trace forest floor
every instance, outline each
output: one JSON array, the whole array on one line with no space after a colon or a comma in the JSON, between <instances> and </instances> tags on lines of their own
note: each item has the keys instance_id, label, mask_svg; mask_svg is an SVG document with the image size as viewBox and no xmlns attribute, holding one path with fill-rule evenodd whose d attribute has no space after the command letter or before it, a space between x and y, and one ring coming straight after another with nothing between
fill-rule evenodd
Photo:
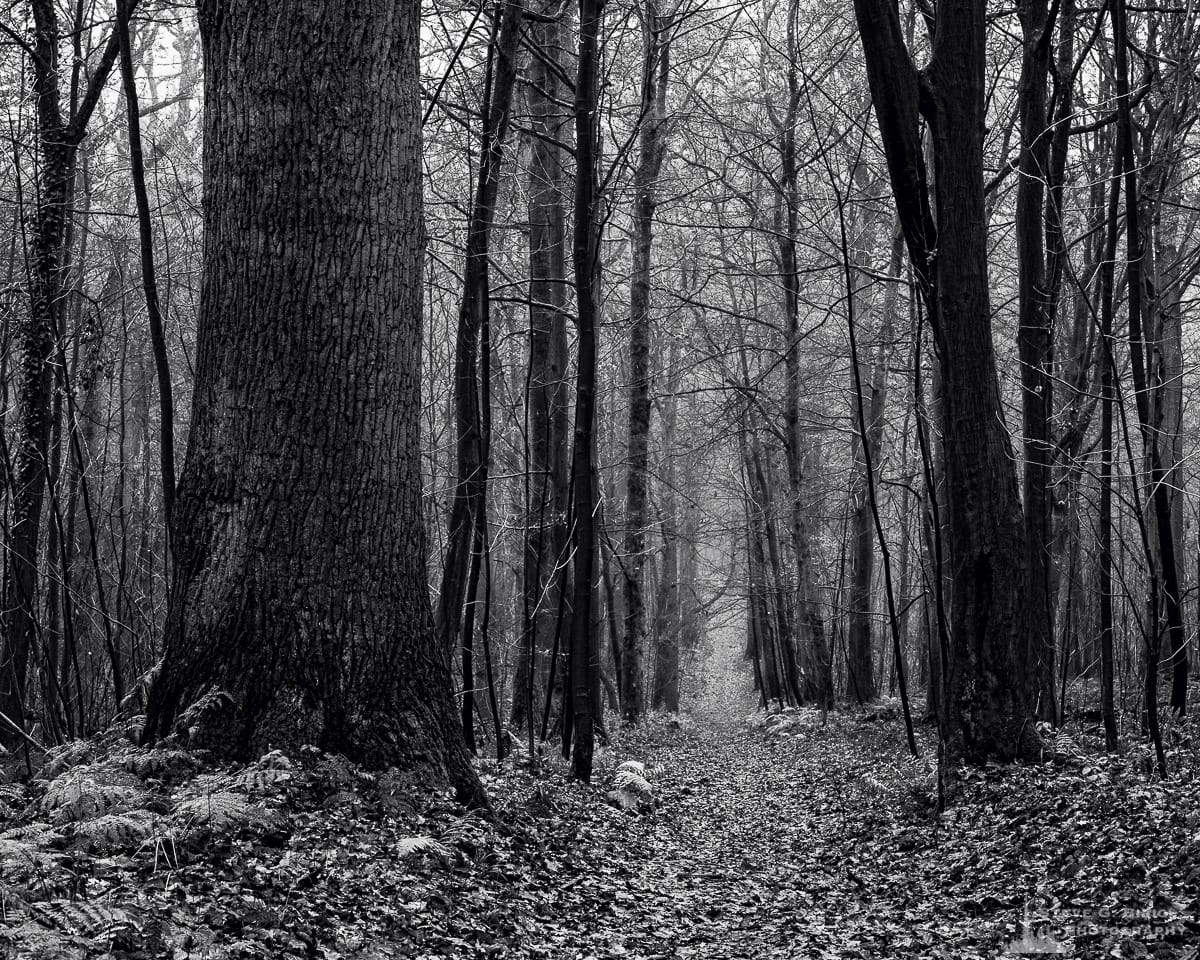
<instances>
[{"instance_id":1,"label":"forest floor","mask_svg":"<svg viewBox=\"0 0 1200 960\"><path fill-rule=\"evenodd\" d=\"M332 757L268 758L241 770L200 769L182 753L96 744L59 757L40 783L0 785L0 957L42 958L410 957L649 958L986 958L1044 954L1075 957L1196 957L1200 936L1200 782L1182 772L1163 784L1146 778L1135 755L1109 760L1091 754L1083 735L1069 763L982 770L966 778L957 805L939 816L932 802L932 764L908 759L901 726L891 709L828 715L802 709L756 719L739 674L730 669L709 678L704 696L681 721L658 718L599 753L595 787L570 783L556 765L535 777L512 764L480 763L497 814L490 821L441 801L416 803L403 778L371 777Z\"/></svg>"}]
</instances>

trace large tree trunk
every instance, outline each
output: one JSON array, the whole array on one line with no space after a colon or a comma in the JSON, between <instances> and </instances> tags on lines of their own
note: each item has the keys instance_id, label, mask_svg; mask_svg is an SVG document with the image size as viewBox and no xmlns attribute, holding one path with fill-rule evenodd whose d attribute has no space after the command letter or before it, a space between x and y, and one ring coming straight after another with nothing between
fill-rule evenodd
<instances>
[{"instance_id":1,"label":"large tree trunk","mask_svg":"<svg viewBox=\"0 0 1200 960\"><path fill-rule=\"evenodd\" d=\"M1012 453L1003 420L991 333L982 155L984 125L985 5L981 0L943 0L938 9L931 63L920 75L911 61L895 6L884 0L856 0L855 5L871 89L897 207L916 278L937 335L944 390L943 410L950 558L954 587L951 603L951 641L940 706L944 772L961 756L978 761L1035 754L1040 743L1029 717L1026 687L1018 673L1017 651L1025 644L1023 607L1026 595L1024 531ZM930 126L936 175L936 223L932 213L918 119L923 112Z\"/></svg>"},{"instance_id":2,"label":"large tree trunk","mask_svg":"<svg viewBox=\"0 0 1200 960\"><path fill-rule=\"evenodd\" d=\"M1027 686L1019 668L1019 652L1024 644L1026 587L1022 519L1012 452L1003 421L991 331L982 169L982 143L984 128L985 4L980 0L957 0L940 6L930 76L934 96L933 126L938 224L936 291L944 384L946 466L953 578L951 659L946 668L950 704L946 734L952 750L977 759L1033 755L1038 741L1028 721Z\"/></svg>"},{"instance_id":3,"label":"large tree trunk","mask_svg":"<svg viewBox=\"0 0 1200 960\"><path fill-rule=\"evenodd\" d=\"M164 662L150 693L144 741L166 736L188 708L193 741L240 760L268 749L312 743L375 767L401 766L432 788L450 782L464 801L485 802L455 723L447 651L438 643L427 588L419 451L422 236L417 5L300 0L273 7L242 0L205 0L198 6L205 53L205 239L192 422L173 526L174 563Z\"/></svg>"}]
</instances>

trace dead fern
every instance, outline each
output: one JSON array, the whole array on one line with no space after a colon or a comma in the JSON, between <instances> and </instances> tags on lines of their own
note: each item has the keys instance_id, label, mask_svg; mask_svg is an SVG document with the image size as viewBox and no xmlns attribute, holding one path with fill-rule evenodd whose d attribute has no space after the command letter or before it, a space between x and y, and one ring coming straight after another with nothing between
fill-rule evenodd
<instances>
[{"instance_id":1,"label":"dead fern","mask_svg":"<svg viewBox=\"0 0 1200 960\"><path fill-rule=\"evenodd\" d=\"M397 841L395 849L396 856L401 860L428 856L441 861L445 863L452 859L454 853L453 849L435 838L428 836L417 836L401 838Z\"/></svg>"},{"instance_id":2,"label":"dead fern","mask_svg":"<svg viewBox=\"0 0 1200 960\"><path fill-rule=\"evenodd\" d=\"M135 926L133 916L127 910L80 901L66 900L54 900L30 905L34 917L46 925L66 933L92 938L98 940L106 939Z\"/></svg>"}]
</instances>

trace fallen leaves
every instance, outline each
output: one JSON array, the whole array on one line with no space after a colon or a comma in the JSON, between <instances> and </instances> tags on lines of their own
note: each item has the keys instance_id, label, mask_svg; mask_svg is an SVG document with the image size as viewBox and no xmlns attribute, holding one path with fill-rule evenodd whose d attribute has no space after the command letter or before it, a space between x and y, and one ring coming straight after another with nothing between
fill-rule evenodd
<instances>
[{"instance_id":1,"label":"fallen leaves","mask_svg":"<svg viewBox=\"0 0 1200 960\"><path fill-rule=\"evenodd\" d=\"M900 726L885 706L859 716L797 710L747 722L737 691L717 690L697 721L654 720L597 755L596 787L573 783L549 760L537 775L511 765L479 764L498 814L492 821L414 793L404 774L371 775L315 749L293 758L272 754L242 769L211 769L184 751L105 751L76 744L55 757L44 782L0 790L7 822L0 825L0 955L21 957L322 958L741 958L996 958L1036 947L1084 958L1116 956L1190 957L1200 934L1200 796L1196 780L1149 781L1128 761L1097 756L1077 737L1067 766L994 767L967 773L957 805L939 817L932 809L933 767L906 759Z\"/></svg>"}]
</instances>

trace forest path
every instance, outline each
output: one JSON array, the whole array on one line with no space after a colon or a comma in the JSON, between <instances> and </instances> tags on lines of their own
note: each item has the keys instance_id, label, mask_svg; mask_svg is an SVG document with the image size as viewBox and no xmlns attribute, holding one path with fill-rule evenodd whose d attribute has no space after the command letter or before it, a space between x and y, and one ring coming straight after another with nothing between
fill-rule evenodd
<instances>
[{"instance_id":1,"label":"forest path","mask_svg":"<svg viewBox=\"0 0 1200 960\"><path fill-rule=\"evenodd\" d=\"M653 812L639 817L581 803L549 901L537 910L538 927L525 924L516 955L577 960L833 960L977 960L1036 954L1083 958L1117 957L1200 958L1200 900L1193 885L1200 879L1197 780L1164 788L1103 759L1063 770L1050 764L975 772L964 783L958 804L939 817L932 809L933 767L930 731L918 730L926 756L910 761L900 721L888 710L831 714L805 709L767 718L755 714L744 666L731 657L707 678L703 694L680 727L654 719L642 731L624 735L605 764L607 785L616 762L641 759L660 801Z\"/></svg>"},{"instance_id":2,"label":"forest path","mask_svg":"<svg viewBox=\"0 0 1200 960\"><path fill-rule=\"evenodd\" d=\"M643 761L661 800L655 812L644 817L620 816L583 827L578 839L588 853L591 866L547 913L580 933L576 950L529 944L530 956L662 958L786 958L935 956L943 935L938 904L906 881L904 859L896 844L909 831L896 821L895 795L925 775L906 761L902 738L893 724L824 721L815 710L787 717L788 732L776 734L747 722L754 708L741 666L721 664L680 730L660 723L640 754L636 735L618 752ZM954 957L978 956L958 938Z\"/></svg>"}]
</instances>

